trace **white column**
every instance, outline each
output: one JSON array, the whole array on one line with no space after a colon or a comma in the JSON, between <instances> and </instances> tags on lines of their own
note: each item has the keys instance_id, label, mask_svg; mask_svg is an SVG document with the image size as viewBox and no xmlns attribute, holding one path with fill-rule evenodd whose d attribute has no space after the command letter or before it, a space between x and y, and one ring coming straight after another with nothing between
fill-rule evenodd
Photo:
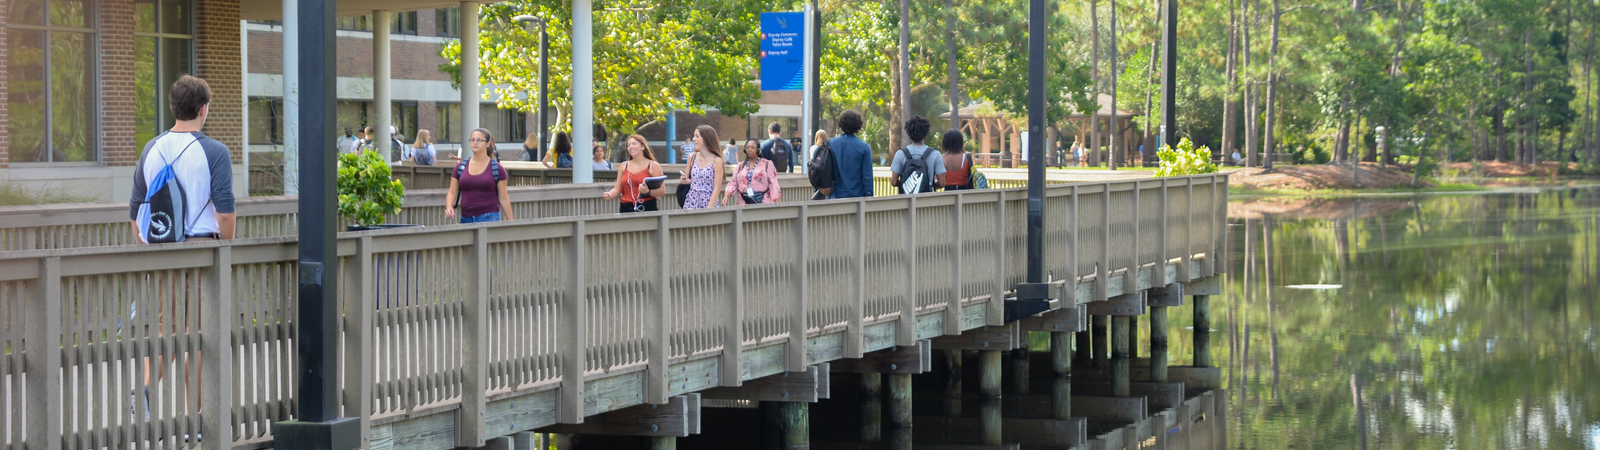
<instances>
[{"instance_id":1,"label":"white column","mask_svg":"<svg viewBox=\"0 0 1600 450\"><path fill-rule=\"evenodd\" d=\"M812 40L816 25L812 5L808 3L804 8L805 17L804 36L802 40L805 49L803 53L804 74L802 107L802 115L796 128L800 131L802 140L801 157L798 162L802 173L809 173L809 162L812 156L811 151L815 130L811 128L810 119L813 115L813 108L818 107L812 103L813 94L817 88L818 73L814 70L815 64L813 48L817 43Z\"/></svg>"},{"instance_id":2,"label":"white column","mask_svg":"<svg viewBox=\"0 0 1600 450\"><path fill-rule=\"evenodd\" d=\"M592 41L593 35L592 12L592 0L572 0L573 13L571 42L572 48L572 92L573 110L572 114L573 176L573 183L593 183L593 127L594 121L593 98Z\"/></svg>"},{"instance_id":3,"label":"white column","mask_svg":"<svg viewBox=\"0 0 1600 450\"><path fill-rule=\"evenodd\" d=\"M479 128L481 89L479 79L479 29L478 24L479 2L463 1L460 6L461 54L460 85L461 99L461 126L460 139L462 143L461 157L465 158L471 155L470 139L472 130ZM496 140L504 141L513 138L496 135Z\"/></svg>"},{"instance_id":4,"label":"white column","mask_svg":"<svg viewBox=\"0 0 1600 450\"><path fill-rule=\"evenodd\" d=\"M373 127L378 138L373 138L376 144L377 151L387 161L393 158L389 131L393 123L390 88L391 69L390 32L391 12L387 10L374 10L372 14L373 40L373 104Z\"/></svg>"},{"instance_id":5,"label":"white column","mask_svg":"<svg viewBox=\"0 0 1600 450\"><path fill-rule=\"evenodd\" d=\"M299 168L298 161L298 95L299 91L298 78L299 71L297 1L286 0L282 2L283 80L283 165L284 195L298 195Z\"/></svg>"},{"instance_id":6,"label":"white column","mask_svg":"<svg viewBox=\"0 0 1600 450\"><path fill-rule=\"evenodd\" d=\"M242 144L241 152L244 168L242 178L243 182L242 187L236 182L234 189L236 198L249 197L250 175L249 95L249 79L247 66L241 79L242 112L241 128ZM248 38L248 21L240 20L241 40L241 61L249 61Z\"/></svg>"}]
</instances>

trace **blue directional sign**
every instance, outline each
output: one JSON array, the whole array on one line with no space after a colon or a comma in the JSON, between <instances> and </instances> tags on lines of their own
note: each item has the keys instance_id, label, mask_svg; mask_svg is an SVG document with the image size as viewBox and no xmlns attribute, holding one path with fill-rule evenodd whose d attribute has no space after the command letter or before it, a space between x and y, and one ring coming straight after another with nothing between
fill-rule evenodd
<instances>
[{"instance_id":1,"label":"blue directional sign","mask_svg":"<svg viewBox=\"0 0 1600 450\"><path fill-rule=\"evenodd\" d=\"M761 35L760 58L760 75L762 90L802 90L804 85L805 69L803 59L805 50L804 27L805 18L803 12L766 12L760 14Z\"/></svg>"}]
</instances>

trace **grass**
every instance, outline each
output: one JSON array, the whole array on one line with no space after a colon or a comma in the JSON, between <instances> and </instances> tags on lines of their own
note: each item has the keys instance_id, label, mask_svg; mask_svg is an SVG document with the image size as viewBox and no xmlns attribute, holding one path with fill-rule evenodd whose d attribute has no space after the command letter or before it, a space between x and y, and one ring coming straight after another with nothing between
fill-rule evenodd
<instances>
[{"instance_id":1,"label":"grass","mask_svg":"<svg viewBox=\"0 0 1600 450\"><path fill-rule=\"evenodd\" d=\"M68 194L63 188L46 186L31 188L11 180L0 179L0 206L87 202L92 199Z\"/></svg>"},{"instance_id":2,"label":"grass","mask_svg":"<svg viewBox=\"0 0 1600 450\"><path fill-rule=\"evenodd\" d=\"M1487 191L1491 188L1477 185L1461 183L1441 183L1433 187L1413 189L1409 188L1343 189L1322 189L1308 190L1286 189L1252 189L1229 186L1229 195L1251 195L1301 197L1325 197L1346 196L1368 194L1406 194L1429 193L1474 192Z\"/></svg>"}]
</instances>

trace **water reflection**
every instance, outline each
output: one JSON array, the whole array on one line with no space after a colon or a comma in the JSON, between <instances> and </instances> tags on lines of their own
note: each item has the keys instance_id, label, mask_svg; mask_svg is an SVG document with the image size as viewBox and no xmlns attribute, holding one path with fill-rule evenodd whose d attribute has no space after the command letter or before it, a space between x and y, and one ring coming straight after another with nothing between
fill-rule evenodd
<instances>
[{"instance_id":1,"label":"water reflection","mask_svg":"<svg viewBox=\"0 0 1600 450\"><path fill-rule=\"evenodd\" d=\"M1330 200L1260 199L1230 203L1231 261L1228 293L1212 303L1226 317L1213 322L1227 341L1214 347L1230 393L1230 433L1238 448L1600 448L1600 388L1595 305L1600 189L1575 189L1486 195ZM1172 340L1174 357L1182 359L1187 336L1179 333ZM1187 314L1174 314L1175 326L1186 326ZM1290 289L1307 285L1339 285L1320 289Z\"/></svg>"}]
</instances>

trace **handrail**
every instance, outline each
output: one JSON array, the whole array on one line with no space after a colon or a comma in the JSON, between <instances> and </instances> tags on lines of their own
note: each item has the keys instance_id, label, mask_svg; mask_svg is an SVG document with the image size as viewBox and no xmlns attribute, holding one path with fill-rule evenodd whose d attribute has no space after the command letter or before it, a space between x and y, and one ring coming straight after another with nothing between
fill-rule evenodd
<instances>
[{"instance_id":1,"label":"handrail","mask_svg":"<svg viewBox=\"0 0 1600 450\"><path fill-rule=\"evenodd\" d=\"M741 377L804 369L807 365L959 331L972 310L983 324L1000 325L1000 298L1023 277L1025 189L1008 189L618 215L566 217L339 234L340 279L327 281L343 304L343 350L341 389L346 416L361 417L364 435L407 421L460 420L454 438L411 448L450 448L513 432L713 387L738 383ZM7 444L61 440L70 449L114 440L147 442L203 435L204 449L269 443L271 423L291 418L297 270L295 236L168 244L0 252L0 320L6 321L0 372L21 381L0 386L6 398L28 399L26 418L15 407L0 413L0 425L10 426ZM1090 287L1089 302L1134 289L1206 277L1223 270L1227 175L1212 175L1049 186L1046 190L1045 265L1054 280ZM584 384L643 377L642 396L594 405ZM151 375L149 420L128 410L141 407L144 361L174 372ZM716 369L704 383L668 383L670 370L692 366ZM521 424L506 429L505 402L544 409L550 416L516 416ZM843 339L845 351L827 356L810 351L824 335ZM747 352L785 356L753 369ZM948 319L940 330L917 326L930 313ZM374 437L372 448L388 448L395 442Z\"/></svg>"}]
</instances>

